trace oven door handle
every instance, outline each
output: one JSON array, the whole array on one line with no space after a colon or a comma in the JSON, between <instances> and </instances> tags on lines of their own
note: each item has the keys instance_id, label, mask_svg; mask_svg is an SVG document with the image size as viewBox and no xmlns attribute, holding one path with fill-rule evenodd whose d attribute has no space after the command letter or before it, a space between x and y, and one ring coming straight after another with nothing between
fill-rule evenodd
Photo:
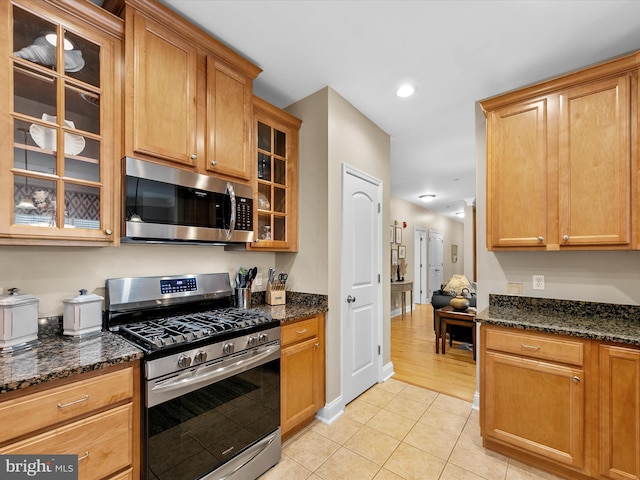
<instances>
[{"instance_id":1,"label":"oven door handle","mask_svg":"<svg viewBox=\"0 0 640 480\"><path fill-rule=\"evenodd\" d=\"M192 389L190 387L204 383L210 384L224 379L236 374L280 357L280 344L278 343L258 348L240 356L225 361L203 366L197 369L194 374L187 376L182 376L174 377L157 383L151 388L151 392L162 393L178 389Z\"/></svg>"}]
</instances>

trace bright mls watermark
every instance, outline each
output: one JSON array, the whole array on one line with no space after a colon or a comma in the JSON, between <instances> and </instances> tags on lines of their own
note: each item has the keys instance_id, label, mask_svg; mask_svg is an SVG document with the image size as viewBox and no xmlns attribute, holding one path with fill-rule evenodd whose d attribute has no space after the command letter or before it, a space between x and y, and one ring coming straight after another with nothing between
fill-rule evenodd
<instances>
[{"instance_id":1,"label":"bright mls watermark","mask_svg":"<svg viewBox=\"0 0 640 480\"><path fill-rule=\"evenodd\" d=\"M0 455L0 479L5 480L36 479L61 480L78 480L78 455L15 455Z\"/></svg>"}]
</instances>

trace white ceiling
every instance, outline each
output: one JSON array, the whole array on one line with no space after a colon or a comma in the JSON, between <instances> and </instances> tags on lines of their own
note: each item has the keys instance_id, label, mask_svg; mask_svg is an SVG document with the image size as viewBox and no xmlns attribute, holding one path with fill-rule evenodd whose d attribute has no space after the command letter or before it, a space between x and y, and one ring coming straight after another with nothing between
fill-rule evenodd
<instances>
[{"instance_id":1,"label":"white ceiling","mask_svg":"<svg viewBox=\"0 0 640 480\"><path fill-rule=\"evenodd\" d=\"M587 66L640 48L640 1L594 0L443 0L418 1L311 0L160 0L165 4L261 67L263 71L254 82L254 92L282 109L328 85L391 136L391 194L422 206L419 194L433 193L438 196L427 208L457 220L454 214L463 209L464 199L475 198L475 102L514 89ZM405 81L415 84L419 90L412 98L402 99L395 96L396 88Z\"/></svg>"}]
</instances>

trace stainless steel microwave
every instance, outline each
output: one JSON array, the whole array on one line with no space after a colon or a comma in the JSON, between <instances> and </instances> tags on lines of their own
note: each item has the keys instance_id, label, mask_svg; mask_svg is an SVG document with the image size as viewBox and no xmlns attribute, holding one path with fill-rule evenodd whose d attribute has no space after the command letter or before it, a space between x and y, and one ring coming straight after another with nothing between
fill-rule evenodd
<instances>
[{"instance_id":1,"label":"stainless steel microwave","mask_svg":"<svg viewBox=\"0 0 640 480\"><path fill-rule=\"evenodd\" d=\"M251 242L253 238L253 187L129 157L124 157L123 162L123 209L122 242L170 243L212 243Z\"/></svg>"}]
</instances>

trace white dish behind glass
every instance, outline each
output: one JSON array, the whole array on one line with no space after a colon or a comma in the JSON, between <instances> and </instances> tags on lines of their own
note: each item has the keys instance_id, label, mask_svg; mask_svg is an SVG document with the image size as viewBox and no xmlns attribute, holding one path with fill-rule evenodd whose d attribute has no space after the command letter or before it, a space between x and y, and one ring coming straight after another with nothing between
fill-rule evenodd
<instances>
[{"instance_id":1,"label":"white dish behind glass","mask_svg":"<svg viewBox=\"0 0 640 480\"><path fill-rule=\"evenodd\" d=\"M36 124L32 124L29 130L32 137L35 142L40 148L56 151L56 131L51 128ZM85 149L85 140L83 136L65 132L65 154L72 155L78 155ZM56 122L57 117L43 113L42 119L54 123ZM74 122L66 119L64 122L67 127L75 128Z\"/></svg>"}]
</instances>

